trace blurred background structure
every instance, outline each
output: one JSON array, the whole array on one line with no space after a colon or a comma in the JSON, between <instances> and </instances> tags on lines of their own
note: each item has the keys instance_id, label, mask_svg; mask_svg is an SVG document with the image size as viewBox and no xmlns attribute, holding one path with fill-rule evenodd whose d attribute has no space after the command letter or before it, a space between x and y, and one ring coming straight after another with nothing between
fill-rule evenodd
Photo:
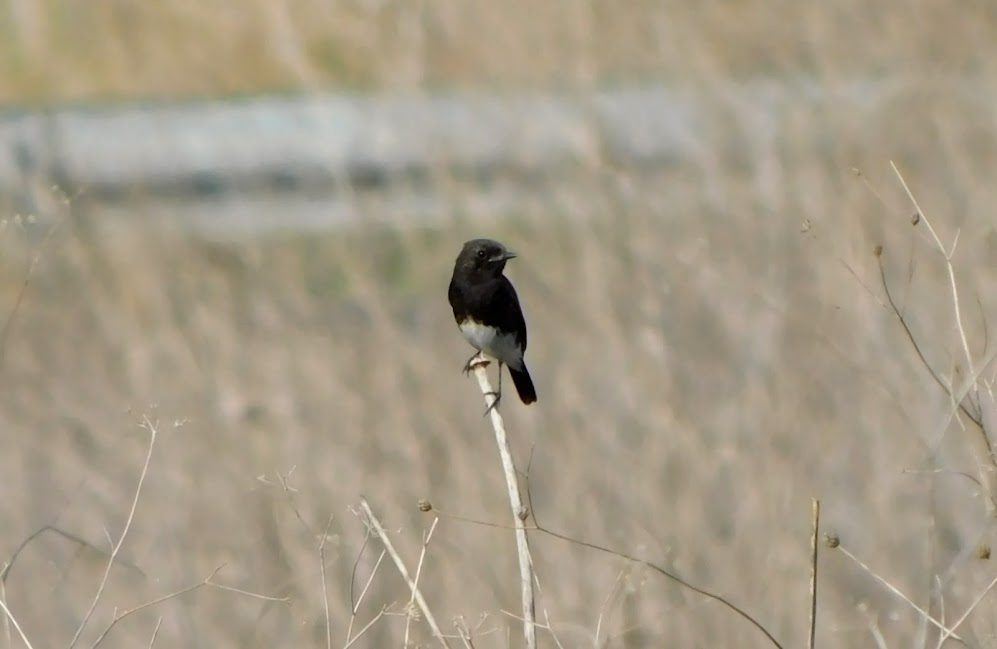
<instances>
[{"instance_id":1,"label":"blurred background structure","mask_svg":"<svg viewBox=\"0 0 997 649\"><path fill-rule=\"evenodd\" d=\"M956 631L970 647L995 646L997 595L980 596L994 578L990 447L997 418L990 393L996 315L997 5L987 1L795 2L379 0L244 2L214 0L5 0L0 3L0 443L0 561L8 563L0 594L35 646L69 645L97 591L111 547L125 525L148 448L143 416L160 427L129 533L78 645L93 645L119 612L194 585L224 563L210 585L122 618L100 646L147 646L160 619L156 645L193 647L344 647L358 593L376 570L353 622L353 633L384 612L354 646L403 646L408 591L353 512L361 493L368 498L413 566L433 515L442 516L427 552L420 583L445 632L466 623L479 647L519 646L515 545L507 521L504 486L478 388L459 372L468 352L444 297L454 258L466 238L497 237L521 255L509 268L531 325L528 358L541 401L528 408L510 399L502 407L538 522L568 536L645 557L749 610L786 647L806 644L811 497L846 550L821 550L817 647L935 647L942 632L876 579L886 580L945 626L971 610ZM532 539L546 647L772 646L731 612L634 564L535 532ZM969 406L960 412L939 382L967 388ZM423 622L414 620L410 643L433 644ZM924 212L917 213L890 163L894 161ZM329 516L323 592L319 549ZM951 276L928 225L951 253ZM6 626L0 645L23 646ZM419 512L417 498L432 500L436 513Z\"/></svg>"}]
</instances>

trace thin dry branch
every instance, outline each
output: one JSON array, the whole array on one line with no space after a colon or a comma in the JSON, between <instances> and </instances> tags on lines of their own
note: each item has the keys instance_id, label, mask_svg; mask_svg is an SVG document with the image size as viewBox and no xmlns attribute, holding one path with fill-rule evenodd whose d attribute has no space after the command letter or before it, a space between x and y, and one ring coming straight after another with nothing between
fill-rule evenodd
<instances>
[{"instance_id":1,"label":"thin dry branch","mask_svg":"<svg viewBox=\"0 0 997 649\"><path fill-rule=\"evenodd\" d=\"M266 601L289 602L289 598L285 597L281 598L268 596L223 585L213 581L214 576L227 565L223 563L217 567L206 577L200 582L156 598L134 607L120 612L116 612L111 621L92 646L92 649L96 649L103 641L114 627L123 619L137 612L176 598L207 586Z\"/></svg>"},{"instance_id":2,"label":"thin dry branch","mask_svg":"<svg viewBox=\"0 0 997 649\"><path fill-rule=\"evenodd\" d=\"M558 649L564 649L564 647L555 631L548 611L543 603L545 599L542 586L534 568L533 573L534 573L536 590L540 594L541 606L541 610L543 614L545 622L544 627L548 630Z\"/></svg>"},{"instance_id":3,"label":"thin dry branch","mask_svg":"<svg viewBox=\"0 0 997 649\"><path fill-rule=\"evenodd\" d=\"M615 580L613 586L604 599L597 620L593 641L593 647L601 647L600 642L601 631L604 618L613 606L622 588L623 581L629 569L629 562L622 567Z\"/></svg>"},{"instance_id":4,"label":"thin dry branch","mask_svg":"<svg viewBox=\"0 0 997 649\"><path fill-rule=\"evenodd\" d=\"M918 613L942 632L966 645L964 640L922 608L916 604L900 590L874 571L841 544L839 539L835 539L834 547L835 547L891 592L905 602Z\"/></svg>"},{"instance_id":5,"label":"thin dry branch","mask_svg":"<svg viewBox=\"0 0 997 649\"><path fill-rule=\"evenodd\" d=\"M536 616L533 569L525 523L529 513L523 503L519 488L518 479L502 418L498 408L492 407L496 398L485 369L490 362L480 355L471 365L485 399L491 419L506 481L516 538L518 560L519 564L524 636L527 649L536 649ZM488 395L493 395L491 402Z\"/></svg>"},{"instance_id":6,"label":"thin dry branch","mask_svg":"<svg viewBox=\"0 0 997 649\"><path fill-rule=\"evenodd\" d=\"M526 528L572 544L591 549L645 566L653 571L674 582L720 604L749 623L765 636L773 646L779 649L784 648L763 625L740 607L721 596L694 585L684 579L649 560L587 541L581 540L545 527L539 521L535 511L530 505L534 522L533 526ZM518 526L511 526L440 512L442 516L467 523L503 529L518 529ZM526 495L531 499L530 492ZM441 512L433 507L434 511Z\"/></svg>"},{"instance_id":7,"label":"thin dry branch","mask_svg":"<svg viewBox=\"0 0 997 649\"><path fill-rule=\"evenodd\" d=\"M30 642L14 616L8 608L3 598L0 598L0 609L2 609L5 615L5 619L9 620L13 625L28 649L33 649L33 648Z\"/></svg>"},{"instance_id":8,"label":"thin dry branch","mask_svg":"<svg viewBox=\"0 0 997 649\"><path fill-rule=\"evenodd\" d=\"M380 522L374 514L365 498L361 496L360 501L366 522L377 534L389 555L395 563L396 567L408 586L412 589L415 600L423 614L433 634L445 648L450 649L450 646L446 638L442 633L417 584L410 576L406 567Z\"/></svg>"},{"instance_id":9,"label":"thin dry branch","mask_svg":"<svg viewBox=\"0 0 997 649\"><path fill-rule=\"evenodd\" d=\"M318 550L320 565L321 591L323 599L325 628L326 636L326 645L327 649L331 649L331 630L329 606L326 577L324 548L333 519L333 515L330 515L327 522Z\"/></svg>"},{"instance_id":10,"label":"thin dry branch","mask_svg":"<svg viewBox=\"0 0 997 649\"><path fill-rule=\"evenodd\" d=\"M110 557L110 552L96 546L84 539L76 535L55 526L46 524L34 531L23 540L14 551L0 572L0 585L5 584L14 565L23 550L44 533L49 532L105 557ZM145 576L145 574L139 567L132 563L118 559L116 564L136 572L140 575Z\"/></svg>"},{"instance_id":11,"label":"thin dry branch","mask_svg":"<svg viewBox=\"0 0 997 649\"><path fill-rule=\"evenodd\" d=\"M937 250L944 258L950 286L952 307L956 326L970 379L966 382L966 394L971 393L976 407L981 413L980 419L976 420L982 439L981 450L985 449L984 459L981 459L981 480L986 484L990 497L987 501L987 514L994 515L993 500L996 486L991 475L997 472L997 460L994 456L994 450L990 435L995 431L988 431L982 421L982 410L979 391L979 374L976 370L962 318L958 285L954 268L953 260L961 231L957 230L952 242L950 249L946 249L930 220L920 206L916 198L895 163L891 160L890 165L916 211L916 215L925 224ZM988 466L983 469L984 461Z\"/></svg>"},{"instance_id":12,"label":"thin dry branch","mask_svg":"<svg viewBox=\"0 0 997 649\"><path fill-rule=\"evenodd\" d=\"M163 617L161 615L158 619L148 645L148 649L152 649L154 645L156 640L163 621Z\"/></svg>"},{"instance_id":13,"label":"thin dry branch","mask_svg":"<svg viewBox=\"0 0 997 649\"><path fill-rule=\"evenodd\" d=\"M135 491L131 506L124 527L118 540L112 550L96 593L86 613L74 635L68 649L73 649L90 619L102 595L107 583L111 569L127 535L135 515L144 482L147 475L158 431L158 422L154 424L149 418L144 416L141 426L148 431L150 439L146 457Z\"/></svg>"},{"instance_id":14,"label":"thin dry branch","mask_svg":"<svg viewBox=\"0 0 997 649\"><path fill-rule=\"evenodd\" d=\"M960 230L954 236L951 248L947 252L940 238L931 224L930 220L921 208L895 163L890 160L890 165L897 176L917 214L924 222L930 233L938 250L945 259L950 282L955 319L967 365L970 374L974 373L974 365L961 315L958 287L952 262L959 238Z\"/></svg>"},{"instance_id":15,"label":"thin dry branch","mask_svg":"<svg viewBox=\"0 0 997 649\"><path fill-rule=\"evenodd\" d=\"M899 321L908 339L922 363L935 381L951 397L955 399L953 388L941 376L928 361L907 321L906 317L896 302L890 289L881 255L877 255L881 283L892 311ZM964 400L957 400L959 408L972 422L982 429L982 424L980 413L971 411Z\"/></svg>"},{"instance_id":16,"label":"thin dry branch","mask_svg":"<svg viewBox=\"0 0 997 649\"><path fill-rule=\"evenodd\" d=\"M357 634L357 635L348 640L346 644L344 644L343 649L347 649L353 645L358 640L379 620L386 614L386 607L382 607L379 611Z\"/></svg>"},{"instance_id":17,"label":"thin dry branch","mask_svg":"<svg viewBox=\"0 0 997 649\"><path fill-rule=\"evenodd\" d=\"M412 617L411 613L414 603L418 585L421 575L428 546L439 521L439 517L435 517L429 531L425 533L418 563L409 602L406 608L406 618L403 647L409 647L410 628Z\"/></svg>"},{"instance_id":18,"label":"thin dry branch","mask_svg":"<svg viewBox=\"0 0 997 649\"><path fill-rule=\"evenodd\" d=\"M986 588L978 596L962 615L956 621L949 630L945 631L939 639L939 648L949 636L954 637L954 632L968 617L972 612L980 603L983 599L997 584L997 577L995 577Z\"/></svg>"},{"instance_id":19,"label":"thin dry branch","mask_svg":"<svg viewBox=\"0 0 997 649\"><path fill-rule=\"evenodd\" d=\"M12 647L11 624L10 618L6 615L3 618L3 633L5 641L5 646L9 648ZM6 603L7 598L4 580L0 580L0 603ZM8 564L5 564L4 568L5 570Z\"/></svg>"},{"instance_id":20,"label":"thin dry branch","mask_svg":"<svg viewBox=\"0 0 997 649\"><path fill-rule=\"evenodd\" d=\"M779 649L784 648L765 627L748 613L722 596L708 591L693 584L650 561L627 553L615 550L593 543L577 539L554 531L544 527L538 523L534 529L539 532L580 546L585 547L638 563L692 591L711 600L715 601L747 621L765 636L771 644Z\"/></svg>"},{"instance_id":21,"label":"thin dry branch","mask_svg":"<svg viewBox=\"0 0 997 649\"><path fill-rule=\"evenodd\" d=\"M205 579L200 582L146 602L135 607L115 614L111 621L91 647L95 648L99 646L117 624L123 619L139 611L169 600L176 598L200 588L208 584L211 578L224 567L224 564L214 569Z\"/></svg>"},{"instance_id":22,"label":"thin dry branch","mask_svg":"<svg viewBox=\"0 0 997 649\"><path fill-rule=\"evenodd\" d=\"M817 606L817 581L818 559L818 540L820 516L820 501L814 497L812 500L812 525L811 550L810 608L808 649L814 649L815 645L815 637Z\"/></svg>"},{"instance_id":23,"label":"thin dry branch","mask_svg":"<svg viewBox=\"0 0 997 649\"><path fill-rule=\"evenodd\" d=\"M351 616L348 624L346 642L345 646L351 645L356 638L352 635L357 613L374 579L386 553L386 550L382 550L365 584L356 600L353 599L353 588L356 578L356 571L372 532L370 526L367 526L367 531L365 535L364 541L353 568L351 579Z\"/></svg>"}]
</instances>

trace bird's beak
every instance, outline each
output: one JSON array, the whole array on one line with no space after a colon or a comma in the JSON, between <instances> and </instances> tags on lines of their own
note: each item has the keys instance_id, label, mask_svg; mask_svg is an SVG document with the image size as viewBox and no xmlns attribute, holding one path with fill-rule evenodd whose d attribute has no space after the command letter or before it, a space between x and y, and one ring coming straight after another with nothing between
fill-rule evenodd
<instances>
[{"instance_id":1,"label":"bird's beak","mask_svg":"<svg viewBox=\"0 0 997 649\"><path fill-rule=\"evenodd\" d=\"M514 252L510 250L506 250L504 254L502 259L504 260L508 260L517 257L518 255Z\"/></svg>"}]
</instances>

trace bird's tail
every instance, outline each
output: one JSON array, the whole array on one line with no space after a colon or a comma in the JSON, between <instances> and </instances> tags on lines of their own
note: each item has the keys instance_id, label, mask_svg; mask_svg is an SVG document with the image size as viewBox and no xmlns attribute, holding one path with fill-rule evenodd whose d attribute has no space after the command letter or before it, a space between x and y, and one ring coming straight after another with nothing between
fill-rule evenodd
<instances>
[{"instance_id":1,"label":"bird's tail","mask_svg":"<svg viewBox=\"0 0 997 649\"><path fill-rule=\"evenodd\" d=\"M530 404L538 400L534 385L524 362L520 370L515 369L510 366L509 371L520 398L524 404Z\"/></svg>"}]
</instances>

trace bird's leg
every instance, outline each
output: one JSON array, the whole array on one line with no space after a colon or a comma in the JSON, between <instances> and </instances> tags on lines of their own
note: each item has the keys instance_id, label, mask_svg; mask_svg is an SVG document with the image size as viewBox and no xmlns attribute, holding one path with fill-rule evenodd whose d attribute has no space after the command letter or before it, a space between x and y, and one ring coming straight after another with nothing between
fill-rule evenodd
<instances>
[{"instance_id":1,"label":"bird's leg","mask_svg":"<svg viewBox=\"0 0 997 649\"><path fill-rule=\"evenodd\" d=\"M499 360L498 369L499 376L498 379L498 390L485 393L485 396L493 396L494 400L488 405L484 414L486 416L494 409L498 406L502 396L501 392L502 370L502 362Z\"/></svg>"},{"instance_id":2,"label":"bird's leg","mask_svg":"<svg viewBox=\"0 0 997 649\"><path fill-rule=\"evenodd\" d=\"M479 365L486 366L491 363L479 352L477 352L469 358L463 369L463 373L467 375L468 374Z\"/></svg>"}]
</instances>

